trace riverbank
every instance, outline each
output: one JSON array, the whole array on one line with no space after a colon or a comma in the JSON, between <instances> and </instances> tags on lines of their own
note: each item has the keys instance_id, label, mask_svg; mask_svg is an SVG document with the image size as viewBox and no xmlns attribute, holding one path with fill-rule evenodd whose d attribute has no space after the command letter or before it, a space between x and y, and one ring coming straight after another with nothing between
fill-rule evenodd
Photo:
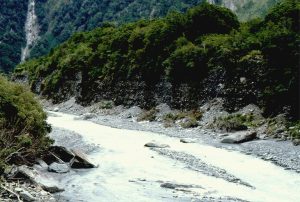
<instances>
[{"instance_id":1,"label":"riverbank","mask_svg":"<svg viewBox=\"0 0 300 202\"><path fill-rule=\"evenodd\" d=\"M272 202L299 201L299 185L300 177L298 173L280 167L250 155L246 155L240 152L217 147L203 142L196 142L184 143L181 138L168 136L161 133L146 132L139 130L118 129L93 123L89 120L82 120L82 116L76 116L64 113L50 112L48 121L54 128L54 132L59 136L60 130L73 131L79 135L73 134L72 143L79 137L83 139L79 142L92 143L99 148L89 154L89 158L100 167L90 170L75 170L68 174L63 174L58 182L66 189L58 197L67 201L132 201L133 196L137 201L232 201L268 201ZM68 137L62 144L69 144ZM274 189L280 191L274 193Z\"/></svg>"},{"instance_id":2,"label":"riverbank","mask_svg":"<svg viewBox=\"0 0 300 202\"><path fill-rule=\"evenodd\" d=\"M107 109L101 108L97 105L85 107L76 104L74 99L71 99L67 102L56 105L53 105L49 102L42 100L43 104L47 110L50 110L68 113L80 116L79 119L92 121L92 122L103 125L121 129L126 129L153 132L182 139L190 139L198 143L202 143L229 150L238 151L248 155L252 155L271 162L284 168L290 170L300 173L300 147L294 146L291 141L284 141L280 138L278 139L274 139L267 136L265 134L259 133L257 139L239 144L225 144L220 141L229 133L222 133L200 127L190 128L186 129L176 125L167 128L161 120L151 122L147 121L138 122L137 120L144 111L138 107L124 108L126 107L119 106ZM212 110L208 114L205 120L210 120L219 115L227 112ZM160 117L170 112L169 107L163 107L158 113Z\"/></svg>"}]
</instances>

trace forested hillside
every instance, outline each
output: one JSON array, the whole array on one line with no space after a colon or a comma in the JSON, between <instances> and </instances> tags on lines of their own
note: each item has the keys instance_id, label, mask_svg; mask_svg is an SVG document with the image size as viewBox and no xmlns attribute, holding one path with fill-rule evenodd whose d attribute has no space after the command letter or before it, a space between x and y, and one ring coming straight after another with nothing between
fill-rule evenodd
<instances>
[{"instance_id":1,"label":"forested hillside","mask_svg":"<svg viewBox=\"0 0 300 202\"><path fill-rule=\"evenodd\" d=\"M117 0L113 1L101 0L82 0L78 1L72 0L67 1L63 0L35 0L35 12L37 19L39 34L38 40L33 43L33 47L29 47L31 59L48 53L54 47L68 39L74 32L91 30L102 25L106 22L111 22L116 25L135 21L139 19L152 19L166 15L169 11L179 11L183 12L190 7L195 6L205 1L203 0L132 0ZM0 43L0 70L7 72L11 71L20 61L21 57L21 49L25 47L26 42L25 35L25 29L26 13L28 9L29 0L0 0L1 9L0 16ZM264 1L254 0L247 1L241 0L210 0L209 2L224 6L230 8L236 13L240 19L245 20L252 18L264 16L268 8L274 5L279 0L262 0Z\"/></svg>"},{"instance_id":2,"label":"forested hillside","mask_svg":"<svg viewBox=\"0 0 300 202\"><path fill-rule=\"evenodd\" d=\"M20 62L21 54L21 47L25 45L25 34L24 29L27 11L27 7L28 1L26 0L0 0L0 72L8 72Z\"/></svg>"},{"instance_id":3,"label":"forested hillside","mask_svg":"<svg viewBox=\"0 0 300 202\"><path fill-rule=\"evenodd\" d=\"M69 40L52 51L49 55L26 63L19 66L16 72L23 75L28 73L33 90L58 102L65 100L72 96L76 96L77 102L88 103L105 99L113 100L117 104L133 105L137 104L143 107L155 106L159 102L165 102L176 108L191 108L196 107L202 102L211 98L218 97L225 98L228 111L233 111L250 103L258 104L264 111L266 116L275 115L283 111L295 119L299 119L299 65L299 2L295 0L286 0L272 9L263 20L255 20L240 24L235 16L230 10L208 4L203 4L189 10L184 14L173 12L164 18L155 20L143 20L118 27L114 25L109 24L89 32L77 33Z\"/></svg>"}]
</instances>

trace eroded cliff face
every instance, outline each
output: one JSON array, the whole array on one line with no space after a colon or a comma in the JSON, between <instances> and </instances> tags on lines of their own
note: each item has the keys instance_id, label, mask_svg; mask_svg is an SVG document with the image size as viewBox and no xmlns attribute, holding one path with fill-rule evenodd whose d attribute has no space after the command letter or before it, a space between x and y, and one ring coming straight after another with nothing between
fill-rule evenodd
<instances>
[{"instance_id":1,"label":"eroded cliff face","mask_svg":"<svg viewBox=\"0 0 300 202\"><path fill-rule=\"evenodd\" d=\"M23 49L22 47L21 59L21 62L25 61L29 56L30 54L30 49L36 42L39 38L39 29L38 20L35 11L35 0L29 0L28 5L28 9L26 21L25 26L26 41L26 45Z\"/></svg>"}]
</instances>

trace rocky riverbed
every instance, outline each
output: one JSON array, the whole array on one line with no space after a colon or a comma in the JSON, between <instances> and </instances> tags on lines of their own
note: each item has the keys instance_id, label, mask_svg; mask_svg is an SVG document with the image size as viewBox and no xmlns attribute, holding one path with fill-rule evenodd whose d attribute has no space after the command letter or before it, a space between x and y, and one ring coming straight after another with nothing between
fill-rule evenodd
<instances>
[{"instance_id":1,"label":"rocky riverbed","mask_svg":"<svg viewBox=\"0 0 300 202\"><path fill-rule=\"evenodd\" d=\"M183 128L181 124L184 118L167 127L161 119L164 115L175 112L163 104L157 107L155 120L149 121L141 121L141 115L145 114L145 110L136 107L126 108L122 106L103 108L103 103L85 107L78 105L72 99L56 106L44 101L44 106L48 111L49 117L48 121L52 126L51 138L55 140L55 146L64 147L70 151L79 150L86 154L98 167L90 169L80 169L68 168L66 172L60 173L54 173L40 165L35 165L34 168L58 187L62 188L66 191L50 194L42 190L41 187L28 184L9 183L5 186L22 198L30 196L32 201L57 201L61 202L72 201L131 201L133 196L138 201L279 201L300 201L298 194L300 185L300 147L295 146L289 141L275 140L266 136L260 131L244 131L223 133L209 130L205 127L217 116L228 114L217 107L213 110L209 110L203 115L201 124L197 127L189 128ZM4 197L5 201L19 201L13 194L6 190ZM247 106L244 111L258 112L255 106Z\"/></svg>"},{"instance_id":2,"label":"rocky riverbed","mask_svg":"<svg viewBox=\"0 0 300 202\"><path fill-rule=\"evenodd\" d=\"M158 133L173 137L179 138L183 140L189 140L193 142L209 144L219 148L224 148L228 150L238 151L248 155L252 155L271 162L284 168L290 170L300 173L300 147L295 145L290 141L285 141L281 138L276 139L268 137L263 131L258 131L257 137L251 141L247 141L241 144L227 144L221 143L223 139L232 133L217 132L200 126L195 128L191 128L185 129L177 125L170 127L166 127L159 117L157 121L150 122L146 121L137 122L138 118L143 112L142 108L136 107L126 108L122 106L113 107L112 109L106 109L100 108L97 104L87 107L81 106L75 103L75 99L70 99L69 101L58 105L53 105L47 101L43 101L45 108L51 110L78 115L78 119L91 121L99 124L116 128L142 131L146 131ZM204 119L201 125L208 125L215 117L227 115L228 113L221 108L219 104L210 108L212 108L204 115ZM168 106L161 105L157 116L160 117L172 111ZM250 106L241 110L242 113L249 111L256 113L260 113L256 106ZM206 104L204 107L208 107Z\"/></svg>"},{"instance_id":3,"label":"rocky riverbed","mask_svg":"<svg viewBox=\"0 0 300 202\"><path fill-rule=\"evenodd\" d=\"M51 135L57 136L62 128L77 132L69 134L64 141L60 138L61 143L68 145L71 138L73 143L79 138L80 142L93 143L99 148L90 153L88 157L100 167L87 171L78 171L62 175L59 182L66 190L58 195L58 199L64 201L131 201L133 196L136 201L273 201L295 201L299 200L298 194L299 190L300 176L294 171L290 171L258 158L235 151L236 148L226 149L213 142L208 142L200 137L186 136L197 129L183 131L181 134L182 129L178 129L179 136L172 136L161 133L156 133L130 129L120 129L96 124L89 120L81 120L88 115L80 116L69 115L62 113L50 112L49 123L56 127ZM145 125L146 123L135 123Z\"/></svg>"}]
</instances>

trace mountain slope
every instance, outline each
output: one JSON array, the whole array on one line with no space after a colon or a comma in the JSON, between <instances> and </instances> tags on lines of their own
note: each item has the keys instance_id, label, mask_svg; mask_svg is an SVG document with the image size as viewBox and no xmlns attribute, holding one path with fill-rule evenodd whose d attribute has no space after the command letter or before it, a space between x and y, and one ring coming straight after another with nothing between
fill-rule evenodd
<instances>
[{"instance_id":1,"label":"mountain slope","mask_svg":"<svg viewBox=\"0 0 300 202\"><path fill-rule=\"evenodd\" d=\"M117 24L121 24L141 19L152 19L158 17L164 16L171 10L184 11L189 8L203 2L205 0L123 0L117 0L113 1L103 0L35 0L35 13L37 16L39 39L28 46L28 52L31 59L48 53L54 47L68 39L74 32L90 30L103 24L108 21ZM1 25L0 32L0 70L7 72L11 71L21 60L21 49L25 49L26 41L25 24L29 0L0 0L1 5L0 20ZM266 13L266 9L275 4L279 0L265 0L261 1L257 0L246 1L242 0L211 0L210 2L233 9L238 15L243 20L259 16L264 16Z\"/></svg>"},{"instance_id":2,"label":"mountain slope","mask_svg":"<svg viewBox=\"0 0 300 202\"><path fill-rule=\"evenodd\" d=\"M300 6L296 0L287 0L270 11L264 20L251 21L240 26L235 15L226 9L207 4L202 5L189 10L186 14L172 13L165 18L149 21L144 20L117 27L113 25L107 25L89 32L77 33L69 40L51 52L48 56L33 60L19 66L16 73L23 75L28 74L33 90L57 102L61 102L73 96L82 104L87 104L103 100L113 100L116 104L135 105L150 108L162 102L166 103L175 108L197 108L200 103L215 97L222 97L228 110L232 111L251 103L256 104L264 109L265 115L270 116L285 112L295 119L299 119L299 77L298 73L299 51L299 26L298 22Z\"/></svg>"},{"instance_id":3,"label":"mountain slope","mask_svg":"<svg viewBox=\"0 0 300 202\"><path fill-rule=\"evenodd\" d=\"M28 0L0 0L0 59L0 71L8 72L9 71L20 62L21 56L21 48L25 43L25 34L24 29L27 12L27 6Z\"/></svg>"}]
</instances>

